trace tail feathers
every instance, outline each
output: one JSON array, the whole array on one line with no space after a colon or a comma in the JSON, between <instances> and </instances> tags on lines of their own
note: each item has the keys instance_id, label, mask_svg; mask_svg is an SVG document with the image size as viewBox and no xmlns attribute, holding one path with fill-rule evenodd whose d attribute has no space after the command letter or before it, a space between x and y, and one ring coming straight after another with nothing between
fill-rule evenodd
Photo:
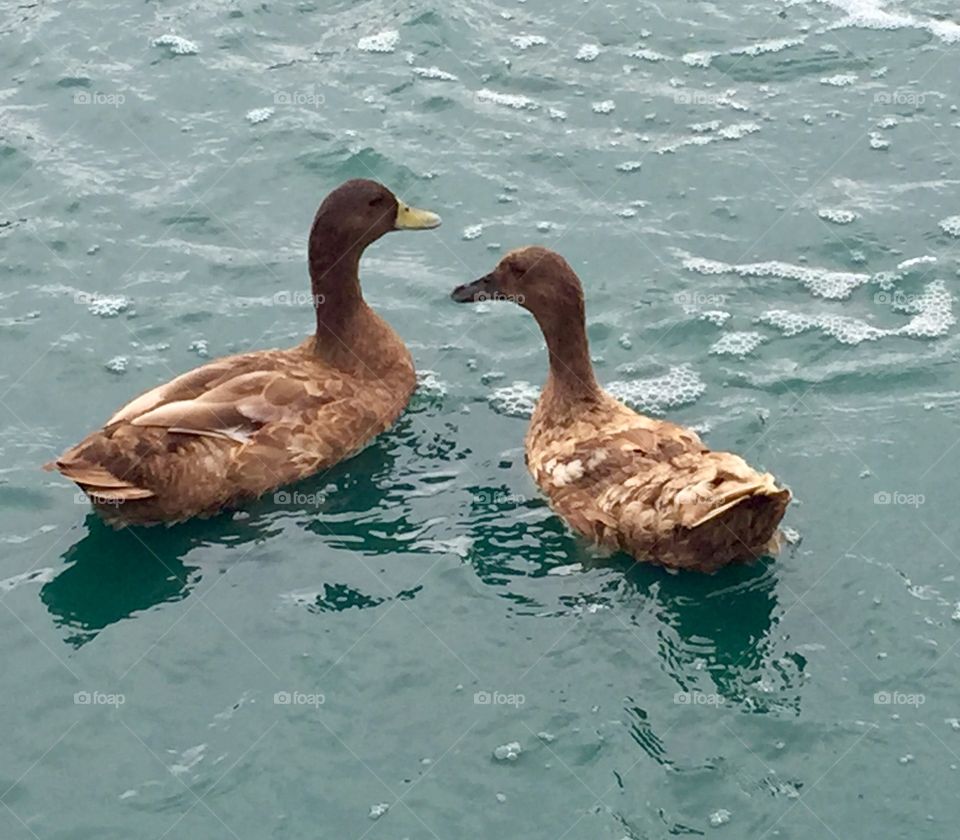
<instances>
[{"instance_id":1,"label":"tail feathers","mask_svg":"<svg viewBox=\"0 0 960 840\"><path fill-rule=\"evenodd\" d=\"M683 523L689 528L696 528L711 520L721 517L746 499L765 498L770 500L771 508L780 510L777 522L781 518L791 498L790 490L778 488L772 475L766 474L757 477L757 481L746 484L736 484L721 496L713 500L714 506L691 522Z\"/></svg>"},{"instance_id":2,"label":"tail feathers","mask_svg":"<svg viewBox=\"0 0 960 840\"><path fill-rule=\"evenodd\" d=\"M50 470L55 469L67 478L73 481L95 500L114 501L123 501L153 497L155 493L148 489L140 487L131 482L118 477L103 466L82 461L70 461L62 459L44 465L44 469Z\"/></svg>"},{"instance_id":3,"label":"tail feathers","mask_svg":"<svg viewBox=\"0 0 960 840\"><path fill-rule=\"evenodd\" d=\"M765 553L768 549L777 547L777 529L791 498L790 490L777 488L773 486L757 488L750 492L742 493L701 518L691 529L692 534L711 532L720 543L739 553L752 554Z\"/></svg>"}]
</instances>

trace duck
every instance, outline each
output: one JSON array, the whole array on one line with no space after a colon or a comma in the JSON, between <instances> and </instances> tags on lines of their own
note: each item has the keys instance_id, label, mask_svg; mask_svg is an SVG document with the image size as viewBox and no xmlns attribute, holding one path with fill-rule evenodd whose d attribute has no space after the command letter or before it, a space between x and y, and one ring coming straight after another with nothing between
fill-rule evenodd
<instances>
[{"instance_id":1,"label":"duck","mask_svg":"<svg viewBox=\"0 0 960 840\"><path fill-rule=\"evenodd\" d=\"M764 556L777 550L779 524L792 497L789 489L778 486L772 474L758 472L735 453L711 451L693 430L636 412L603 389L597 382L589 354L583 290L577 274L561 255L544 247L530 246L506 253L492 272L451 292L454 302L503 301L515 303L532 313L544 336L549 356L549 373L534 410L525 439L526 466L556 514L599 547L671 569L711 573L727 565Z\"/></svg>"},{"instance_id":2,"label":"duck","mask_svg":"<svg viewBox=\"0 0 960 840\"><path fill-rule=\"evenodd\" d=\"M141 394L115 412L104 425L46 465L77 484L104 520L113 526L169 524L230 509L329 468L357 452L396 421L405 408L417 384L413 360L401 337L363 300L358 268L365 249L390 231L434 229L441 223L438 214L409 206L378 182L357 178L341 184L322 200L309 232L307 255L316 330L303 341L289 349L265 349L216 359Z\"/></svg>"}]
</instances>

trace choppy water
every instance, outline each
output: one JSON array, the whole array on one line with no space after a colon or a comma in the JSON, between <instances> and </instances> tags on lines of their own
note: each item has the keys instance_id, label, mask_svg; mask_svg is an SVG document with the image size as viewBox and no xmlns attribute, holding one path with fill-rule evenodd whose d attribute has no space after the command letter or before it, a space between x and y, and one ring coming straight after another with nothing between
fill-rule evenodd
<instances>
[{"instance_id":1,"label":"choppy water","mask_svg":"<svg viewBox=\"0 0 960 840\"><path fill-rule=\"evenodd\" d=\"M947 0L633 3L240 3L106 4L84 1L6 4L0 12L1 449L0 590L3 661L0 835L6 838L385 837L657 838L671 836L944 838L957 832L959 535L956 512L960 396L955 315L960 223L960 16ZM419 395L397 427L347 465L243 514L168 530L114 534L98 524L66 483L38 467L140 391L215 355L295 342L306 332L304 234L322 195L346 177L375 177L446 220L436 233L386 237L364 261L366 295L409 342L423 375ZM587 289L591 344L601 378L639 407L700 428L713 446L735 449L791 484L790 543L777 562L700 578L596 562L547 510L522 467L523 420L545 371L541 340L525 313L506 307L455 307L448 290L487 271L505 249L533 241L557 248L579 269Z\"/></svg>"}]
</instances>

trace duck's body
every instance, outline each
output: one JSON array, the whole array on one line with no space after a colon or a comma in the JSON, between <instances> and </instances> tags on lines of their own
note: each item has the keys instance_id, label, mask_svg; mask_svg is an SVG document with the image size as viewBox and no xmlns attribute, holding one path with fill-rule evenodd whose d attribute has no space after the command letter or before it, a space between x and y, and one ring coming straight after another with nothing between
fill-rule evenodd
<instances>
[{"instance_id":1,"label":"duck's body","mask_svg":"<svg viewBox=\"0 0 960 840\"><path fill-rule=\"evenodd\" d=\"M406 407L416 383L412 357L398 335L362 301L357 274L359 258L365 245L393 227L436 226L438 217L398 205L386 189L371 182L348 182L323 202L311 233L310 266L317 317L317 334L288 350L265 350L218 359L141 395L115 413L106 424L50 464L82 488L103 518L115 525L169 523L195 516L210 515L330 467L353 454L392 424ZM354 209L361 218L367 201L388 195L396 205L382 208L391 216L384 231L358 220L351 226L350 203L335 199L345 189L355 204L359 192L362 206Z\"/></svg>"},{"instance_id":2,"label":"duck's body","mask_svg":"<svg viewBox=\"0 0 960 840\"><path fill-rule=\"evenodd\" d=\"M790 499L789 490L778 488L772 475L756 471L737 455L709 450L692 430L639 414L603 390L595 381L586 340L582 291L576 275L559 255L539 248L529 248L506 256L494 273L454 292L457 301L502 296L517 300L534 314L543 330L550 354L550 374L534 412L524 445L528 468L555 511L576 530L596 543L665 566L709 572L736 561L766 554Z\"/></svg>"}]
</instances>

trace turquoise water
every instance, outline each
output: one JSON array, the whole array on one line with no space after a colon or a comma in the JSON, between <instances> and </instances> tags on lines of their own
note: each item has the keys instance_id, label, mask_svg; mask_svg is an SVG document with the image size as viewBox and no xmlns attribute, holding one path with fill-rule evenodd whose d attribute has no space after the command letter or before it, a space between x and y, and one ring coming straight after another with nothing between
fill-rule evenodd
<instances>
[{"instance_id":1,"label":"turquoise water","mask_svg":"<svg viewBox=\"0 0 960 840\"><path fill-rule=\"evenodd\" d=\"M101 4L81 1L6 5L0 13L1 446L0 592L3 662L0 836L14 838L450 838L879 837L944 838L957 832L959 529L955 510L960 390L953 300L957 286L960 20L947 0L633 3L242 3ZM313 323L305 302L305 232L323 194L347 177L373 177L445 218L439 231L388 236L369 251L362 268L366 296L409 343L422 376L418 395L398 425L352 461L297 489L286 504L266 499L240 514L168 529L109 532L65 481L38 468L137 393L216 355L297 342ZM448 291L488 271L506 249L534 241L560 250L582 274L598 376L638 407L698 428L713 447L734 449L792 486L787 545L777 560L708 577L674 576L618 558L600 562L551 515L523 468L524 415L544 375L545 352L529 315L512 306L456 307Z\"/></svg>"}]
</instances>

